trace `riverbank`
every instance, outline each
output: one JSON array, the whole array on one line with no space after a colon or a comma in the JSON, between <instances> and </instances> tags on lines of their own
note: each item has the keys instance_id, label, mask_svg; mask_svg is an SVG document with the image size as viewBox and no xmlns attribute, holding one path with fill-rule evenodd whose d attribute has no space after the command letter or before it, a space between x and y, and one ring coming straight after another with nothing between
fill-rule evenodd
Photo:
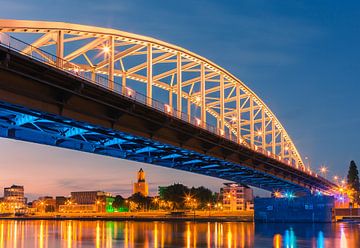
<instances>
[{"instance_id":1,"label":"riverbank","mask_svg":"<svg viewBox=\"0 0 360 248\"><path fill-rule=\"evenodd\" d=\"M13 220L87 220L92 221L97 220L120 221L180 221L217 222L253 222L254 216L252 211L221 212L213 213L202 211L198 211L194 212L189 212L179 215L167 212L138 212L116 213L49 213L28 215L16 216L13 215L9 216L0 216L0 219Z\"/></svg>"}]
</instances>

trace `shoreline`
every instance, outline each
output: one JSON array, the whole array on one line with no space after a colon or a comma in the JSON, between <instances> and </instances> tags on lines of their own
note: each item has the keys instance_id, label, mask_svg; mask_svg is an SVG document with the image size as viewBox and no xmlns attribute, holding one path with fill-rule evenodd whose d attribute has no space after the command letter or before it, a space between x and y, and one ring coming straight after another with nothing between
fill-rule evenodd
<instances>
[{"instance_id":1,"label":"shoreline","mask_svg":"<svg viewBox=\"0 0 360 248\"><path fill-rule=\"evenodd\" d=\"M185 221L208 222L254 222L253 216L245 216L225 217L221 217L209 216L211 217L198 216L192 217L194 216L172 217L152 217L130 216L87 216L89 217L83 216L81 217L79 216L23 216L11 216L7 217L0 217L0 220L53 220L57 221L70 220L93 221L101 220L102 221L150 221L148 222L157 221L161 221L180 222Z\"/></svg>"}]
</instances>

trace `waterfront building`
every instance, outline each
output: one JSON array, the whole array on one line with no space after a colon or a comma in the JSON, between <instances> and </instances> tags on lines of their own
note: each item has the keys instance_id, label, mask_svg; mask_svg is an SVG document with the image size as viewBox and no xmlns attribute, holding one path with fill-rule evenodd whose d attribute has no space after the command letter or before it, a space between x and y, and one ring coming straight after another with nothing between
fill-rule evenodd
<instances>
[{"instance_id":1,"label":"waterfront building","mask_svg":"<svg viewBox=\"0 0 360 248\"><path fill-rule=\"evenodd\" d=\"M112 201L107 198L112 198L111 194L103 191L81 191L79 192L71 192L71 196L63 205L59 205L59 212L78 213L82 213L105 212L108 204Z\"/></svg>"},{"instance_id":2,"label":"waterfront building","mask_svg":"<svg viewBox=\"0 0 360 248\"><path fill-rule=\"evenodd\" d=\"M41 213L48 212L54 212L56 209L56 201L53 197L49 196L43 196L45 197L40 197L32 202L32 208L34 208L36 212L43 212Z\"/></svg>"},{"instance_id":3,"label":"waterfront building","mask_svg":"<svg viewBox=\"0 0 360 248\"><path fill-rule=\"evenodd\" d=\"M145 173L142 168L138 171L137 176L137 182L134 183L133 190L133 194L138 193L140 193L145 196L148 196L148 184L145 179Z\"/></svg>"},{"instance_id":4,"label":"waterfront building","mask_svg":"<svg viewBox=\"0 0 360 248\"><path fill-rule=\"evenodd\" d=\"M254 200L253 194L253 190L249 187L245 185L241 184L229 183L224 183L224 187L220 189L220 193L222 198L222 206L224 210L232 211L247 210L253 210L254 206L253 202Z\"/></svg>"},{"instance_id":5,"label":"waterfront building","mask_svg":"<svg viewBox=\"0 0 360 248\"><path fill-rule=\"evenodd\" d=\"M24 196L24 187L22 186L17 185L13 185L10 187L4 188L4 201L9 202L14 202L26 204L27 200Z\"/></svg>"},{"instance_id":6,"label":"waterfront building","mask_svg":"<svg viewBox=\"0 0 360 248\"><path fill-rule=\"evenodd\" d=\"M0 212L5 213L15 213L21 210L26 208L27 198L25 198L24 193L24 188L23 186L15 185L10 186L12 187L8 187L4 188L4 196L1 201L0 208Z\"/></svg>"},{"instance_id":7,"label":"waterfront building","mask_svg":"<svg viewBox=\"0 0 360 248\"><path fill-rule=\"evenodd\" d=\"M71 200L78 204L94 204L98 201L102 201L103 200L107 197L111 196L111 194L103 191L82 191L78 192L71 192Z\"/></svg>"},{"instance_id":8,"label":"waterfront building","mask_svg":"<svg viewBox=\"0 0 360 248\"><path fill-rule=\"evenodd\" d=\"M55 208L57 212L59 210L59 206L61 205L65 205L65 204L68 199L67 197L63 196L56 196L55 199L55 205L56 207Z\"/></svg>"}]
</instances>

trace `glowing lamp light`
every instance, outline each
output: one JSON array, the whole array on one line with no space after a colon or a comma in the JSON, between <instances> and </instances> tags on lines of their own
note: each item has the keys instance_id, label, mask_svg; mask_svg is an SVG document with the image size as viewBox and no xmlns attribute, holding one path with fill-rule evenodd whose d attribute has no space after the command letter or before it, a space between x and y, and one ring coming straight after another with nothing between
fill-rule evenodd
<instances>
[{"instance_id":1,"label":"glowing lamp light","mask_svg":"<svg viewBox=\"0 0 360 248\"><path fill-rule=\"evenodd\" d=\"M343 185L345 185L346 182L344 181L346 180L342 180L341 183Z\"/></svg>"},{"instance_id":2,"label":"glowing lamp light","mask_svg":"<svg viewBox=\"0 0 360 248\"><path fill-rule=\"evenodd\" d=\"M128 97L132 97L134 95L134 91L130 88L126 87L126 93Z\"/></svg>"},{"instance_id":3,"label":"glowing lamp light","mask_svg":"<svg viewBox=\"0 0 360 248\"><path fill-rule=\"evenodd\" d=\"M281 198L282 196L281 192L277 191L275 192L274 193L274 197L277 198Z\"/></svg>"},{"instance_id":4,"label":"glowing lamp light","mask_svg":"<svg viewBox=\"0 0 360 248\"><path fill-rule=\"evenodd\" d=\"M235 122L236 121L236 117L234 116L231 118L232 122Z\"/></svg>"},{"instance_id":5,"label":"glowing lamp light","mask_svg":"<svg viewBox=\"0 0 360 248\"><path fill-rule=\"evenodd\" d=\"M170 106L167 104L165 104L165 110L167 113L171 113L171 106Z\"/></svg>"},{"instance_id":6,"label":"glowing lamp light","mask_svg":"<svg viewBox=\"0 0 360 248\"><path fill-rule=\"evenodd\" d=\"M105 53L109 53L110 51L110 47L108 46L104 46L103 49L104 54Z\"/></svg>"},{"instance_id":7,"label":"glowing lamp light","mask_svg":"<svg viewBox=\"0 0 360 248\"><path fill-rule=\"evenodd\" d=\"M285 146L285 151L288 151L289 149L289 147L287 146Z\"/></svg>"},{"instance_id":8,"label":"glowing lamp light","mask_svg":"<svg viewBox=\"0 0 360 248\"><path fill-rule=\"evenodd\" d=\"M326 173L327 172L327 168L324 166L323 167L322 166L320 170L322 173Z\"/></svg>"},{"instance_id":9,"label":"glowing lamp light","mask_svg":"<svg viewBox=\"0 0 360 248\"><path fill-rule=\"evenodd\" d=\"M261 136L262 135L262 131L260 130L258 130L257 133L258 136Z\"/></svg>"},{"instance_id":10,"label":"glowing lamp light","mask_svg":"<svg viewBox=\"0 0 360 248\"><path fill-rule=\"evenodd\" d=\"M200 96L196 96L195 99L196 102L200 102L201 98Z\"/></svg>"},{"instance_id":11,"label":"glowing lamp light","mask_svg":"<svg viewBox=\"0 0 360 248\"><path fill-rule=\"evenodd\" d=\"M196 125L199 126L201 125L201 120L197 118L196 119Z\"/></svg>"},{"instance_id":12,"label":"glowing lamp light","mask_svg":"<svg viewBox=\"0 0 360 248\"><path fill-rule=\"evenodd\" d=\"M79 71L79 69L78 68L74 68L74 72L78 73Z\"/></svg>"},{"instance_id":13,"label":"glowing lamp light","mask_svg":"<svg viewBox=\"0 0 360 248\"><path fill-rule=\"evenodd\" d=\"M223 136L224 136L225 133L223 129L220 129L220 135Z\"/></svg>"},{"instance_id":14,"label":"glowing lamp light","mask_svg":"<svg viewBox=\"0 0 360 248\"><path fill-rule=\"evenodd\" d=\"M295 195L291 192L286 192L284 196L285 196L285 197L290 199L295 197Z\"/></svg>"}]
</instances>

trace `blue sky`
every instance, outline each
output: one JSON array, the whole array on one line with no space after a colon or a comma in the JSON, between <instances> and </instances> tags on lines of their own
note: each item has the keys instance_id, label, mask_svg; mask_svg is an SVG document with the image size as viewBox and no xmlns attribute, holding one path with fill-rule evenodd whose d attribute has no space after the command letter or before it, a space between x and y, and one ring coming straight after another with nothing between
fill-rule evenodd
<instances>
[{"instance_id":1,"label":"blue sky","mask_svg":"<svg viewBox=\"0 0 360 248\"><path fill-rule=\"evenodd\" d=\"M360 165L360 134L359 91L360 65L359 61L360 27L360 4L356 1L271 1L264 0L234 1L139 1L135 0L97 1L28 1L6 1L0 0L1 12L0 18L62 21L108 27L154 37L186 48L212 60L241 79L263 99L277 116L293 139L301 154L309 157L312 167L317 168L324 163L329 169L330 173L345 176L350 160L356 160ZM0 187L13 183L25 184L28 194L65 194L77 188L87 188L89 184L95 189L102 189L127 195L131 189L130 183L135 179L135 172L142 166L147 171L152 191L156 190L157 185L180 182L190 185L204 184L214 190L218 189L223 181L148 165L142 165L121 160L14 141L0 139L0 148L4 155L0 160L1 176ZM22 154L20 161L17 154Z\"/></svg>"}]
</instances>

